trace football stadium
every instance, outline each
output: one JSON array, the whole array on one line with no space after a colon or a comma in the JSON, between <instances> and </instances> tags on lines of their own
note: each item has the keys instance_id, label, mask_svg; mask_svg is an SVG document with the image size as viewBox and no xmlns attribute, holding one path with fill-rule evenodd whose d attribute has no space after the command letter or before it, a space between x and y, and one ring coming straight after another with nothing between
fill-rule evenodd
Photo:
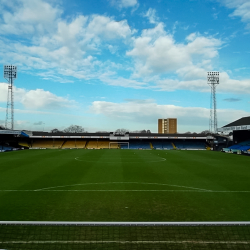
<instances>
[{"instance_id":1,"label":"football stadium","mask_svg":"<svg viewBox=\"0 0 250 250\"><path fill-rule=\"evenodd\" d=\"M249 217L250 213L249 158L250 141L248 125L243 124L249 121L249 117L236 121L239 130L231 124L220 129L233 129L233 141L229 140L226 136L212 135L164 134L122 133L59 133L1 130L0 205L1 222L0 231L2 249L249 249L250 240Z\"/></svg>"},{"instance_id":2,"label":"football stadium","mask_svg":"<svg viewBox=\"0 0 250 250\"><path fill-rule=\"evenodd\" d=\"M217 129L216 98L215 86L219 83L219 72L208 72L207 80L211 86L210 130L206 133L177 133L177 118L158 119L158 134L149 131L129 132L124 131L87 133L76 131L60 131L56 129L49 132L18 130L14 130L14 114L13 81L16 77L16 67L12 65L5 65L4 74L9 83L5 125L0 131L0 247L7 250L22 249L250 249L250 187L249 183L250 171L250 117L244 117Z\"/></svg>"},{"instance_id":3,"label":"football stadium","mask_svg":"<svg viewBox=\"0 0 250 250\"><path fill-rule=\"evenodd\" d=\"M4 74L9 83L5 126L0 129L0 216L0 247L7 250L16 249L250 249L250 187L249 183L250 171L250 117L244 117L217 129L216 102L216 92L211 88L212 103L210 114L210 130L206 133L177 133L177 118L158 119L158 134L149 131L133 132L122 131L89 133L53 130L49 132L18 130L14 130L14 118L13 81L16 76L16 66L5 66ZM208 82L213 86L219 82L219 72L208 72Z\"/></svg>"},{"instance_id":4,"label":"football stadium","mask_svg":"<svg viewBox=\"0 0 250 250\"><path fill-rule=\"evenodd\" d=\"M0 85L0 250L182 250L250 250L250 135L249 96L250 92L249 53L250 7L249 0L184 1L100 0L89 1L83 0L0 0L0 58L4 81Z\"/></svg>"}]
</instances>

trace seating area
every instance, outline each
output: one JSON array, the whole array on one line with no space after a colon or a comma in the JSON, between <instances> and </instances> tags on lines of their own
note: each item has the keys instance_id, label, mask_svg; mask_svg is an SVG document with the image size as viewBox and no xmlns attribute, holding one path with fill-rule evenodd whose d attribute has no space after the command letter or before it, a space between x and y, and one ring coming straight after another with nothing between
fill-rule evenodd
<instances>
[{"instance_id":1,"label":"seating area","mask_svg":"<svg viewBox=\"0 0 250 250\"><path fill-rule=\"evenodd\" d=\"M173 149L173 146L171 142L169 141L170 142L166 141L153 141L152 144L154 149Z\"/></svg>"},{"instance_id":2,"label":"seating area","mask_svg":"<svg viewBox=\"0 0 250 250\"><path fill-rule=\"evenodd\" d=\"M118 143L116 142L112 142L114 143L110 143L110 149L119 149L120 148Z\"/></svg>"},{"instance_id":3,"label":"seating area","mask_svg":"<svg viewBox=\"0 0 250 250\"><path fill-rule=\"evenodd\" d=\"M155 149L175 149L173 148L184 150L190 149L190 150L194 149L193 150L201 149L205 150L206 149L206 145L204 142L194 141L188 141L175 140L171 141L153 141L152 144Z\"/></svg>"},{"instance_id":4,"label":"seating area","mask_svg":"<svg viewBox=\"0 0 250 250\"><path fill-rule=\"evenodd\" d=\"M173 141L173 142L177 149L196 149L205 150L206 148L206 144L204 142L194 141L186 141L177 140Z\"/></svg>"},{"instance_id":5,"label":"seating area","mask_svg":"<svg viewBox=\"0 0 250 250\"><path fill-rule=\"evenodd\" d=\"M149 142L140 141L136 142L138 141L133 141L129 142L129 148L132 149L151 149L150 144Z\"/></svg>"},{"instance_id":6,"label":"seating area","mask_svg":"<svg viewBox=\"0 0 250 250\"><path fill-rule=\"evenodd\" d=\"M98 146L97 144L98 148L102 149L105 148L109 148L109 141L98 141Z\"/></svg>"},{"instance_id":7,"label":"seating area","mask_svg":"<svg viewBox=\"0 0 250 250\"><path fill-rule=\"evenodd\" d=\"M85 148L86 142L87 141L72 140L66 140L62 146L62 148Z\"/></svg>"},{"instance_id":8,"label":"seating area","mask_svg":"<svg viewBox=\"0 0 250 250\"><path fill-rule=\"evenodd\" d=\"M0 145L0 152L11 151L13 150L13 147L9 146L6 146Z\"/></svg>"},{"instance_id":9,"label":"seating area","mask_svg":"<svg viewBox=\"0 0 250 250\"><path fill-rule=\"evenodd\" d=\"M34 140L31 146L31 148L51 148L56 149L61 148L64 141L58 140Z\"/></svg>"},{"instance_id":10,"label":"seating area","mask_svg":"<svg viewBox=\"0 0 250 250\"><path fill-rule=\"evenodd\" d=\"M85 141L78 140L75 142L76 148L83 148L81 149L85 148L87 142Z\"/></svg>"},{"instance_id":11,"label":"seating area","mask_svg":"<svg viewBox=\"0 0 250 250\"><path fill-rule=\"evenodd\" d=\"M231 146L227 148L223 148L223 150L221 151L226 152L231 152L246 151L250 151L250 140L249 140L242 142Z\"/></svg>"},{"instance_id":12,"label":"seating area","mask_svg":"<svg viewBox=\"0 0 250 250\"><path fill-rule=\"evenodd\" d=\"M30 145L28 144L29 143L25 141L23 142L19 142L18 144L23 147L28 147L29 149Z\"/></svg>"},{"instance_id":13,"label":"seating area","mask_svg":"<svg viewBox=\"0 0 250 250\"><path fill-rule=\"evenodd\" d=\"M89 141L86 146L87 149L97 149L98 148L97 143L97 141Z\"/></svg>"},{"instance_id":14,"label":"seating area","mask_svg":"<svg viewBox=\"0 0 250 250\"><path fill-rule=\"evenodd\" d=\"M20 146L32 148L39 148L60 149L58 148L67 149L110 149L108 148L115 149L120 149L118 148L125 149L159 149L163 150L170 149L179 149L184 150L191 149L195 150L200 149L205 150L206 146L205 142L201 141L201 142L196 140L192 141L184 140L171 140L173 141L155 140L150 141L148 140L133 140L129 141L129 148L128 144L124 144L114 141L111 144L109 140L92 140L88 141L79 139L54 139L56 140L48 139L36 139L29 143L25 141L19 143ZM241 146L241 150L250 150L250 141L248 144L244 145L234 145L231 147L237 149Z\"/></svg>"}]
</instances>

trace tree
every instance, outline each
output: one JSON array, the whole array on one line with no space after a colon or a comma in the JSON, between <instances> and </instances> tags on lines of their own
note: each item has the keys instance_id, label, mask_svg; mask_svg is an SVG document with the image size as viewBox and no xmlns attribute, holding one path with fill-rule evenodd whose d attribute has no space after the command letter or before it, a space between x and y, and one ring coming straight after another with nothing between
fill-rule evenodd
<instances>
[{"instance_id":1,"label":"tree","mask_svg":"<svg viewBox=\"0 0 250 250\"><path fill-rule=\"evenodd\" d=\"M125 134L125 133L130 131L128 130L123 128L121 129L117 129L115 132L115 133L120 134Z\"/></svg>"},{"instance_id":2,"label":"tree","mask_svg":"<svg viewBox=\"0 0 250 250\"><path fill-rule=\"evenodd\" d=\"M61 131L55 128L56 129L53 129L49 132L54 133L63 133L63 131Z\"/></svg>"},{"instance_id":3,"label":"tree","mask_svg":"<svg viewBox=\"0 0 250 250\"><path fill-rule=\"evenodd\" d=\"M205 134L206 135L210 134L210 131L209 130L205 130L201 132L201 134Z\"/></svg>"},{"instance_id":4,"label":"tree","mask_svg":"<svg viewBox=\"0 0 250 250\"><path fill-rule=\"evenodd\" d=\"M2 125L0 125L0 130L5 130L5 127Z\"/></svg>"},{"instance_id":5,"label":"tree","mask_svg":"<svg viewBox=\"0 0 250 250\"><path fill-rule=\"evenodd\" d=\"M70 126L66 128L65 128L63 132L68 133L86 133L86 132L82 126L74 125L72 125Z\"/></svg>"}]
</instances>

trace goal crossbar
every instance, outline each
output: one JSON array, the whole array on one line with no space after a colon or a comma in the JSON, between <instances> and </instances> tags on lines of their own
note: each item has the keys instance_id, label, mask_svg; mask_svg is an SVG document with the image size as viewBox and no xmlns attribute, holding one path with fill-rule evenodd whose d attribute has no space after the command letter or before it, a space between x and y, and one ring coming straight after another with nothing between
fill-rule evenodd
<instances>
[{"instance_id":1,"label":"goal crossbar","mask_svg":"<svg viewBox=\"0 0 250 250\"><path fill-rule=\"evenodd\" d=\"M59 221L0 221L0 225L52 225L77 226L250 226L250 221L224 221L216 222L218 221L190 222L91 222L79 222Z\"/></svg>"}]
</instances>

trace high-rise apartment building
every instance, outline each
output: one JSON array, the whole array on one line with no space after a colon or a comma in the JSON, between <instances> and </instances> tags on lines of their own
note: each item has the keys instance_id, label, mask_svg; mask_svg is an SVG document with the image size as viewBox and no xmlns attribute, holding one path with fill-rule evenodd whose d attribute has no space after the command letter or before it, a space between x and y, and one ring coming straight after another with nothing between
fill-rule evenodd
<instances>
[{"instance_id":1,"label":"high-rise apartment building","mask_svg":"<svg viewBox=\"0 0 250 250\"><path fill-rule=\"evenodd\" d=\"M177 133L177 118L168 118L166 119L158 119L158 133L165 134L173 134Z\"/></svg>"}]
</instances>

